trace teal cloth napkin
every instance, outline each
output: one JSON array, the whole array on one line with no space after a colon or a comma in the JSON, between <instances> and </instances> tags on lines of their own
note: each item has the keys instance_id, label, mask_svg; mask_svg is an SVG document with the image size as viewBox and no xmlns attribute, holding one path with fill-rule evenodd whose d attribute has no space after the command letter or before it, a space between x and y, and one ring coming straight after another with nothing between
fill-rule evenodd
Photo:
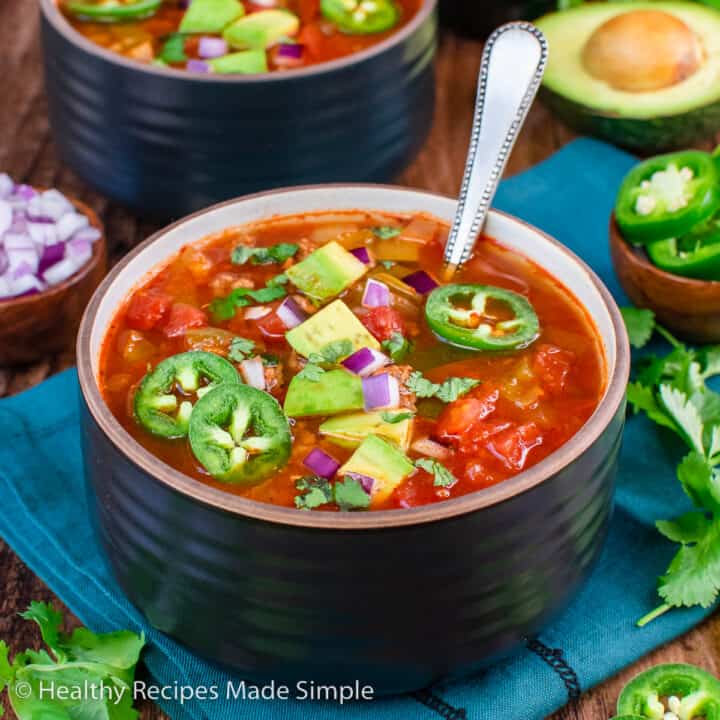
<instances>
[{"instance_id":1,"label":"teal cloth napkin","mask_svg":"<svg viewBox=\"0 0 720 720\"><path fill-rule=\"evenodd\" d=\"M96 631L130 628L145 631L150 644L143 658L150 677L160 685L218 686L222 700L163 701L161 705L174 719L342 720L416 718L540 720L578 695L653 649L690 629L706 615L701 610L675 610L641 630L634 627L635 621L656 605L655 579L666 568L674 548L654 530L654 519L677 516L687 504L673 473L682 451L640 416L629 420L621 464L615 512L606 548L590 580L564 615L510 658L468 681L444 684L414 695L347 705L290 700L260 701L223 699L230 676L150 627L124 596L104 564L89 523L84 498L78 422L76 373L70 370L21 395L0 401L0 533L18 554L89 627ZM595 141L581 140L571 144L540 165L503 183L495 206L523 217L559 239L580 255L597 271L620 302L625 301L609 263L607 223L619 181L635 160L630 155Z\"/></svg>"}]
</instances>

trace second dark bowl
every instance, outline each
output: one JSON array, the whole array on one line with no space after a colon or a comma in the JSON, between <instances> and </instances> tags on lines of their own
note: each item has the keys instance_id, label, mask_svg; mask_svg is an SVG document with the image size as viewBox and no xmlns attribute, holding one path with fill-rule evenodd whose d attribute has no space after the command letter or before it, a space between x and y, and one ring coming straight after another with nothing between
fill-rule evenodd
<instances>
[{"instance_id":1,"label":"second dark bowl","mask_svg":"<svg viewBox=\"0 0 720 720\"><path fill-rule=\"evenodd\" d=\"M410 163L422 145L431 127L434 104L434 61L437 31L436 0L426 0L411 22L385 41L365 51L343 59L300 70L252 76L203 76L136 63L96 46L74 30L58 10L55 0L41 0L44 65L51 124L60 156L82 178L110 198L160 219L176 217L228 198L255 191L296 184L342 181L388 181Z\"/></svg>"},{"instance_id":2,"label":"second dark bowl","mask_svg":"<svg viewBox=\"0 0 720 720\"><path fill-rule=\"evenodd\" d=\"M442 23L463 34L481 37L486 37L497 27L505 23L516 20L526 20L531 21L556 8L555 0L496 0L489 2L479 2L471 0L440 0L440 15Z\"/></svg>"}]
</instances>

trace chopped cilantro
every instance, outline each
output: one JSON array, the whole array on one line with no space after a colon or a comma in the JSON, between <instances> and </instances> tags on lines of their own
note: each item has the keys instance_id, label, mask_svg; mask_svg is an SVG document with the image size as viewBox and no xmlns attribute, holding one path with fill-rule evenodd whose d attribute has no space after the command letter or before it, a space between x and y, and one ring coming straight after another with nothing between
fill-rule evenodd
<instances>
[{"instance_id":1,"label":"chopped cilantro","mask_svg":"<svg viewBox=\"0 0 720 720\"><path fill-rule=\"evenodd\" d=\"M333 489L328 480L317 476L309 476L301 478L296 481L296 488L300 493L295 498L295 505L297 509L310 510L315 509L333 501Z\"/></svg>"},{"instance_id":2,"label":"chopped cilantro","mask_svg":"<svg viewBox=\"0 0 720 720\"><path fill-rule=\"evenodd\" d=\"M268 367L275 367L280 364L280 360L278 356L274 354L270 353L264 353L260 355L264 365Z\"/></svg>"},{"instance_id":3,"label":"chopped cilantro","mask_svg":"<svg viewBox=\"0 0 720 720\"><path fill-rule=\"evenodd\" d=\"M664 355L645 355L634 363L634 381L628 385L628 401L636 412L642 412L655 423L673 431L685 442L689 451L677 466L677 478L683 490L696 508L673 520L658 520L656 525L659 532L680 547L665 574L659 579L658 592L664 603L637 622L641 627L674 607L709 606L717 599L720 588L720 395L705 384L708 379L720 373L720 349L713 345L699 350L687 347L656 323L652 312L625 307L622 312L632 345L637 348L646 347L655 332L668 342L672 348Z\"/></svg>"},{"instance_id":4,"label":"chopped cilantro","mask_svg":"<svg viewBox=\"0 0 720 720\"><path fill-rule=\"evenodd\" d=\"M249 261L254 265L260 265L278 263L282 263L293 256L298 252L299 248L298 244L284 243L280 243L269 247L250 247L242 245L235 248L232 253L231 258L232 264L241 265L245 264Z\"/></svg>"},{"instance_id":5,"label":"chopped cilantro","mask_svg":"<svg viewBox=\"0 0 720 720\"><path fill-rule=\"evenodd\" d=\"M290 281L287 275L283 273L275 276L266 282L267 287L274 287L286 285Z\"/></svg>"},{"instance_id":6,"label":"chopped cilantro","mask_svg":"<svg viewBox=\"0 0 720 720\"><path fill-rule=\"evenodd\" d=\"M255 304L267 303L285 297L287 293L283 287L267 285L266 287L257 290L246 288L235 288L227 297L217 298L210 303L209 309L214 321L219 322L230 320L234 317L237 309Z\"/></svg>"},{"instance_id":7,"label":"chopped cilantro","mask_svg":"<svg viewBox=\"0 0 720 720\"><path fill-rule=\"evenodd\" d=\"M324 365L333 365L338 363L342 359L352 354L353 348L352 342L348 339L334 341L326 345L317 353L311 353L308 357L308 362L297 376L313 382L318 382L321 376L325 371Z\"/></svg>"},{"instance_id":8,"label":"chopped cilantro","mask_svg":"<svg viewBox=\"0 0 720 720\"><path fill-rule=\"evenodd\" d=\"M425 378L420 371L415 371L409 377L406 383L407 388L419 398L436 398L446 403L453 402L473 388L480 384L479 380L468 378L463 378L453 377L449 378L441 384L434 383Z\"/></svg>"},{"instance_id":9,"label":"chopped cilantro","mask_svg":"<svg viewBox=\"0 0 720 720\"><path fill-rule=\"evenodd\" d=\"M236 337L231 342L227 358L233 362L239 363L245 360L253 351L255 347L254 341L240 337Z\"/></svg>"},{"instance_id":10,"label":"chopped cilantro","mask_svg":"<svg viewBox=\"0 0 720 720\"><path fill-rule=\"evenodd\" d=\"M406 420L412 419L414 417L413 413L409 412L394 413L386 412L382 412L381 415L383 421L390 424L398 424Z\"/></svg>"},{"instance_id":11,"label":"chopped cilantro","mask_svg":"<svg viewBox=\"0 0 720 720\"><path fill-rule=\"evenodd\" d=\"M380 264L386 269L390 269L396 265L396 262L391 260L380 260Z\"/></svg>"},{"instance_id":12,"label":"chopped cilantro","mask_svg":"<svg viewBox=\"0 0 720 720\"><path fill-rule=\"evenodd\" d=\"M372 228L372 231L375 236L382 240L386 240L391 239L400 235L403 229L399 228L390 226L381 226Z\"/></svg>"},{"instance_id":13,"label":"chopped cilantro","mask_svg":"<svg viewBox=\"0 0 720 720\"><path fill-rule=\"evenodd\" d=\"M371 496L366 492L357 478L347 477L342 481L337 481L334 485L334 498L336 503L342 511L349 511L366 509L370 506Z\"/></svg>"},{"instance_id":14,"label":"chopped cilantro","mask_svg":"<svg viewBox=\"0 0 720 720\"><path fill-rule=\"evenodd\" d=\"M442 464L437 460L426 458L416 459L415 466L434 476L434 486L439 487L449 488L453 486L457 483L457 478Z\"/></svg>"},{"instance_id":15,"label":"chopped cilantro","mask_svg":"<svg viewBox=\"0 0 720 720\"><path fill-rule=\"evenodd\" d=\"M394 362L401 362L408 353L412 351L412 343L401 334L395 331L389 339L382 342L382 347L390 356Z\"/></svg>"}]
</instances>

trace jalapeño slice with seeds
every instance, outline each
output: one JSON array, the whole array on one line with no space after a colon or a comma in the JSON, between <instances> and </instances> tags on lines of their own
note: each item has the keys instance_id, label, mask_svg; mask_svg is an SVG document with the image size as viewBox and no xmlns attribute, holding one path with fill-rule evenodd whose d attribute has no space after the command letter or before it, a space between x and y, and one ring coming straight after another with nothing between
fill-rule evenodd
<instances>
[{"instance_id":1,"label":"jalape\u00f1o slice with seeds","mask_svg":"<svg viewBox=\"0 0 720 720\"><path fill-rule=\"evenodd\" d=\"M652 668L639 674L623 689L618 700L617 711L620 716L627 715L660 720L672 715L680 720L720 720L720 681L704 670L687 664L664 664Z\"/></svg>"},{"instance_id":2,"label":"jalape\u00f1o slice with seeds","mask_svg":"<svg viewBox=\"0 0 720 720\"><path fill-rule=\"evenodd\" d=\"M436 335L454 345L465 348L483 350L513 350L527 347L539 337L539 320L530 302L520 294L501 288L476 284L452 284L435 289L429 297L426 306L426 318L430 327Z\"/></svg>"},{"instance_id":3,"label":"jalape\u00f1o slice with seeds","mask_svg":"<svg viewBox=\"0 0 720 720\"><path fill-rule=\"evenodd\" d=\"M135 395L134 402L134 412L136 420L142 427L155 436L171 439L183 438L187 435L190 418L195 400L213 388L225 383L240 384L242 381L235 367L227 360L212 353L201 351L192 351L172 356L163 361L143 379Z\"/></svg>"},{"instance_id":4,"label":"jalape\u00f1o slice with seeds","mask_svg":"<svg viewBox=\"0 0 720 720\"><path fill-rule=\"evenodd\" d=\"M192 451L198 461L214 479L227 483L251 485L261 482L287 463L290 456L292 439L288 421L277 401L271 395L247 385L225 384L204 395L195 406L190 421L189 438Z\"/></svg>"},{"instance_id":5,"label":"jalape\u00f1o slice with seeds","mask_svg":"<svg viewBox=\"0 0 720 720\"><path fill-rule=\"evenodd\" d=\"M324 17L337 25L341 32L348 34L370 34L379 33L390 29L397 24L400 18L400 12L394 0L321 0L321 12Z\"/></svg>"},{"instance_id":6,"label":"jalape\u00f1o slice with seeds","mask_svg":"<svg viewBox=\"0 0 720 720\"><path fill-rule=\"evenodd\" d=\"M64 5L71 13L80 19L85 19L97 22L119 22L144 19L153 15L161 5L162 0L107 0L99 2L69 0Z\"/></svg>"}]
</instances>

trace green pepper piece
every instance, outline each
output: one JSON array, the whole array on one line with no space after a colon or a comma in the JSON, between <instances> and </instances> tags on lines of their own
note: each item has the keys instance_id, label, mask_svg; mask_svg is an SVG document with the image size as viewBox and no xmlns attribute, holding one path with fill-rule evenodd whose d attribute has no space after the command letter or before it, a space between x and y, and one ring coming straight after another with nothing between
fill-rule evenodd
<instances>
[{"instance_id":1,"label":"green pepper piece","mask_svg":"<svg viewBox=\"0 0 720 720\"><path fill-rule=\"evenodd\" d=\"M684 664L665 664L659 665L639 674L623 689L618 700L617 711L619 715L635 715L653 720L663 720L666 712L672 712L681 720L690 720L701 717L705 720L720 720L720 682L711 674L699 668Z\"/></svg>"},{"instance_id":2,"label":"green pepper piece","mask_svg":"<svg viewBox=\"0 0 720 720\"><path fill-rule=\"evenodd\" d=\"M433 332L441 338L458 347L485 350L513 350L527 347L539 337L539 320L530 302L522 295L505 289L477 284L452 284L437 288L429 296L426 306L426 319ZM488 314L488 301L494 301L507 307L513 317L499 319L491 324Z\"/></svg>"},{"instance_id":3,"label":"green pepper piece","mask_svg":"<svg viewBox=\"0 0 720 720\"><path fill-rule=\"evenodd\" d=\"M193 0L183 17L179 28L179 32L192 34L203 33L220 33L231 23L245 14L244 5L238 0Z\"/></svg>"},{"instance_id":4,"label":"green pepper piece","mask_svg":"<svg viewBox=\"0 0 720 720\"><path fill-rule=\"evenodd\" d=\"M653 241L682 236L690 231L694 226L707 220L720 208L720 172L710 154L699 151L688 151L654 157L639 164L628 173L619 190L615 209L616 219L625 239L633 244L646 244Z\"/></svg>"},{"instance_id":5,"label":"green pepper piece","mask_svg":"<svg viewBox=\"0 0 720 720\"><path fill-rule=\"evenodd\" d=\"M185 51L185 45L186 37L181 33L173 33L166 38L160 51L158 59L162 61L166 64L180 64L186 61L187 57Z\"/></svg>"},{"instance_id":6,"label":"green pepper piece","mask_svg":"<svg viewBox=\"0 0 720 720\"><path fill-rule=\"evenodd\" d=\"M80 19L87 19L96 22L119 22L143 19L154 15L163 0L108 0L98 3L70 0L63 5L66 9Z\"/></svg>"},{"instance_id":7,"label":"green pepper piece","mask_svg":"<svg viewBox=\"0 0 720 720\"><path fill-rule=\"evenodd\" d=\"M201 351L192 351L171 356L159 363L156 368L144 377L135 395L134 402L134 412L136 420L141 426L154 435L169 439L184 438L188 433L189 422L193 410L192 395L199 397L208 392L208 389L223 384L241 384L242 380L234 366L227 360L212 353ZM180 400L175 393L177 389L181 396Z\"/></svg>"},{"instance_id":8,"label":"green pepper piece","mask_svg":"<svg viewBox=\"0 0 720 720\"><path fill-rule=\"evenodd\" d=\"M390 29L396 25L400 18L400 11L394 0L321 0L321 12L324 17L334 23L345 34L371 34L383 32Z\"/></svg>"},{"instance_id":9,"label":"green pepper piece","mask_svg":"<svg viewBox=\"0 0 720 720\"><path fill-rule=\"evenodd\" d=\"M227 384L215 389L203 396L195 406L190 420L189 437L191 448L196 458L213 478L222 482L246 485L252 485L261 482L287 463L290 456L292 439L288 421L278 403L271 395L247 385Z\"/></svg>"}]
</instances>

